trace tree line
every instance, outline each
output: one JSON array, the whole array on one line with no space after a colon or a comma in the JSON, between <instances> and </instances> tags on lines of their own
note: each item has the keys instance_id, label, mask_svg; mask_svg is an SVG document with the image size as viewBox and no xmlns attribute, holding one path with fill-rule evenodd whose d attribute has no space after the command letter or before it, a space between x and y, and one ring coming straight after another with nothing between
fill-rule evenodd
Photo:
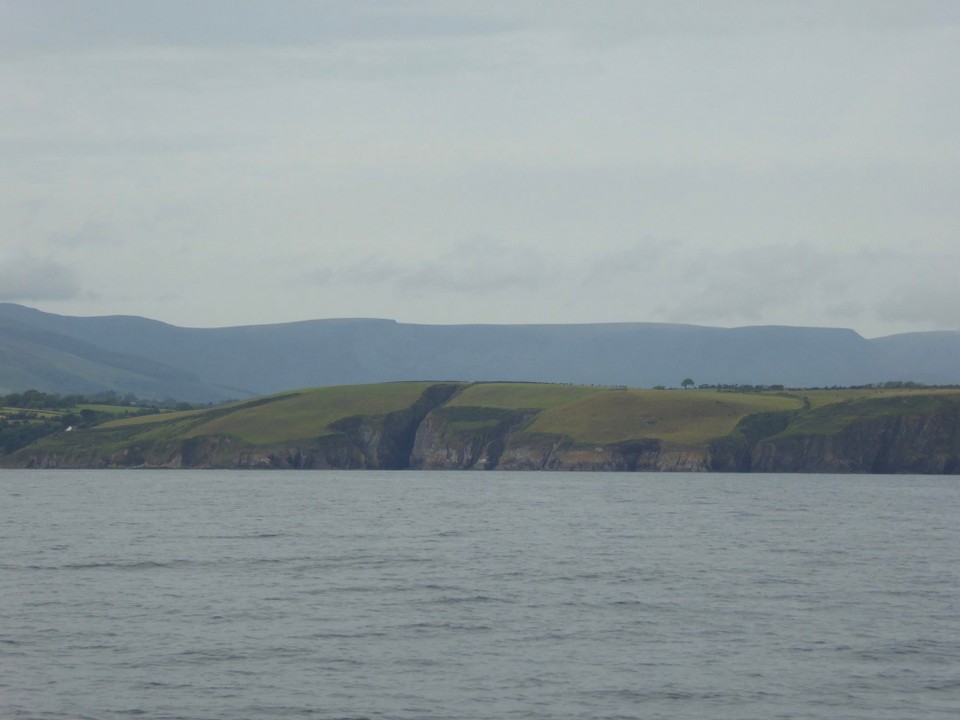
<instances>
[{"instance_id":1,"label":"tree line","mask_svg":"<svg viewBox=\"0 0 960 720\"><path fill-rule=\"evenodd\" d=\"M46 393L32 388L21 393L16 392L0 396L0 407L42 410L65 410L81 405L103 405L123 407L138 407L147 410L153 409L158 410L163 409L188 410L211 405L196 405L171 399L161 400L142 400L132 393L120 394L113 391L103 391L93 395Z\"/></svg>"},{"instance_id":2,"label":"tree line","mask_svg":"<svg viewBox=\"0 0 960 720\"><path fill-rule=\"evenodd\" d=\"M96 408L102 406L131 408L129 415L156 413L162 410L189 410L199 406L170 399L165 401L141 400L131 393L121 395L112 391L101 392L91 396L77 394L63 395L30 389L22 392L0 395L0 455L7 454L26 446L45 436L71 429L90 427L117 417L118 413Z\"/></svg>"}]
</instances>

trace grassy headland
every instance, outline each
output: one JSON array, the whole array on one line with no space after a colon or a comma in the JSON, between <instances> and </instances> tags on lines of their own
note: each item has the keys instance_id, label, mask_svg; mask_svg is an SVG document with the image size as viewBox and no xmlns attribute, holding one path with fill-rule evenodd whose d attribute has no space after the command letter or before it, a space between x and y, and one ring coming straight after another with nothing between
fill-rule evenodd
<instances>
[{"instance_id":1,"label":"grassy headland","mask_svg":"<svg viewBox=\"0 0 960 720\"><path fill-rule=\"evenodd\" d=\"M887 389L791 390L741 392L709 389L655 390L525 383L445 383L413 382L314 388L208 408L113 419L91 427L53 434L0 459L5 465L106 466L405 467L415 449L428 459L443 456L451 467L471 467L482 456L485 467L495 467L506 447L516 455L527 443L545 452L578 452L578 467L590 467L589 452L641 446L650 452L680 448L699 454L701 469L749 469L749 456L761 443L796 442L796 438L838 436L859 423L881 423L893 418L916 417L939 418L960 416L960 389ZM941 429L942 445L953 447L956 431ZM542 467L563 467L564 459L555 453Z\"/></svg>"}]
</instances>

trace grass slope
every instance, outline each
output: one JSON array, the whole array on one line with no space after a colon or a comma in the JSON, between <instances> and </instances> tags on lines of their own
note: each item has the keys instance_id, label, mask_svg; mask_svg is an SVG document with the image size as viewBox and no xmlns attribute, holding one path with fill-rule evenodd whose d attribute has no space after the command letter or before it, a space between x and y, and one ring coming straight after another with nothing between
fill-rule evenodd
<instances>
[{"instance_id":1,"label":"grass slope","mask_svg":"<svg viewBox=\"0 0 960 720\"><path fill-rule=\"evenodd\" d=\"M448 407L483 407L513 410L526 409L545 409L561 406L593 395L610 392L610 388L533 383L507 383L481 383L470 385L447 403Z\"/></svg>"},{"instance_id":2,"label":"grass slope","mask_svg":"<svg viewBox=\"0 0 960 720\"><path fill-rule=\"evenodd\" d=\"M803 398L809 409L813 410L828 405L833 405L838 403L897 397L903 397L952 396L960 393L960 389L949 388L841 388L837 389L791 391L793 395Z\"/></svg>"},{"instance_id":3,"label":"grass slope","mask_svg":"<svg viewBox=\"0 0 960 720\"><path fill-rule=\"evenodd\" d=\"M739 436L745 418L784 417L779 427L759 433L830 434L858 419L904 414L929 414L960 406L960 390L859 390L767 392L732 392L705 390L651 390L524 383L467 383L438 410L453 429L464 432L481 431L506 423L523 422L515 428L525 434L563 436L581 445L602 445L633 440L658 440L669 445L706 448L714 440ZM58 434L39 441L25 451L47 450L87 457L139 444L152 445L203 438L229 437L247 446L293 445L340 434L336 423L347 418L375 418L411 408L435 382L400 382L380 384L326 387L281 394L205 409L116 419L90 429Z\"/></svg>"},{"instance_id":4,"label":"grass slope","mask_svg":"<svg viewBox=\"0 0 960 720\"><path fill-rule=\"evenodd\" d=\"M202 381L192 373L145 358L111 352L80 339L45 330L0 316L0 394L19 392L30 388L52 393L93 395L102 391L132 392L140 397L162 400L171 397L187 397L218 402L231 397L248 397L252 393L220 387Z\"/></svg>"},{"instance_id":5,"label":"grass slope","mask_svg":"<svg viewBox=\"0 0 960 720\"><path fill-rule=\"evenodd\" d=\"M378 416L410 407L433 382L412 382L318 388L272 396L228 405L208 410L191 411L119 420L100 426L105 430L140 428L133 436L144 439L186 439L204 436L231 436L253 445L263 445L314 438L335 433L329 426L342 418L354 416Z\"/></svg>"},{"instance_id":6,"label":"grass slope","mask_svg":"<svg viewBox=\"0 0 960 720\"><path fill-rule=\"evenodd\" d=\"M936 398L960 398L960 391L952 389L850 389L779 392L736 392L705 390L648 390L540 384L484 383L469 386L448 403L447 407L500 409L505 410L536 409L541 411L524 429L531 433L565 435L577 443L606 444L639 439L657 439L667 443L688 446L704 445L712 440L730 435L741 421L750 416L765 413L797 412L798 418L788 431L829 433L858 417L873 417L912 410L916 412L932 411L943 403ZM471 424L465 420L457 423L458 429L468 429ZM482 419L474 423L482 427Z\"/></svg>"},{"instance_id":7,"label":"grass slope","mask_svg":"<svg viewBox=\"0 0 960 720\"><path fill-rule=\"evenodd\" d=\"M678 390L609 390L603 393L594 394L568 404L547 409L527 428L532 432L564 434L579 442L605 444L636 439L655 439L681 445L696 445L729 434L741 419L755 413L794 410L802 407L802 400L777 395Z\"/></svg>"},{"instance_id":8,"label":"grass slope","mask_svg":"<svg viewBox=\"0 0 960 720\"><path fill-rule=\"evenodd\" d=\"M526 427L527 432L564 435L579 443L605 444L629 440L654 438L677 444L699 444L730 433L740 420L750 414L800 409L803 405L802 398L777 394L737 393L700 390L643 390L615 388L536 384L490 383L470 386L448 403L449 407L478 407L510 410L537 409L543 411Z\"/></svg>"},{"instance_id":9,"label":"grass slope","mask_svg":"<svg viewBox=\"0 0 960 720\"><path fill-rule=\"evenodd\" d=\"M831 403L820 402L809 411L801 415L782 432L779 436L804 435L816 435L823 436L835 434L857 421L874 420L895 416L931 416L960 409L960 390L948 390L874 391L860 391L856 394L840 390L838 401Z\"/></svg>"}]
</instances>

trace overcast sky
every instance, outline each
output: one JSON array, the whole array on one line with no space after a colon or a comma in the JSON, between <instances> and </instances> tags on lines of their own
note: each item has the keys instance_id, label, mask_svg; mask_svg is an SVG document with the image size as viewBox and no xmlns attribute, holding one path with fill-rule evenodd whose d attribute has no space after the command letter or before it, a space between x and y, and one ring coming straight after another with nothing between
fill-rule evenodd
<instances>
[{"instance_id":1,"label":"overcast sky","mask_svg":"<svg viewBox=\"0 0 960 720\"><path fill-rule=\"evenodd\" d=\"M346 0L338 2L211 0L0 0L0 299L68 315L138 314L181 325L210 327L332 317L383 317L419 323L487 323L653 321L727 326L777 324L851 327L869 337L911 330L960 329L960 6L956 0L565 1L561 0Z\"/></svg>"}]
</instances>

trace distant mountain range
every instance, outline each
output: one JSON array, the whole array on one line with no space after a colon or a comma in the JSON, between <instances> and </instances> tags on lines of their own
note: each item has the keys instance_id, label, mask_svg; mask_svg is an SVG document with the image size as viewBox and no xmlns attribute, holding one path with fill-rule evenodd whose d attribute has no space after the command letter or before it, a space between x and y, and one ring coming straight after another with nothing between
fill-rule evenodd
<instances>
[{"instance_id":1,"label":"distant mountain range","mask_svg":"<svg viewBox=\"0 0 960 720\"><path fill-rule=\"evenodd\" d=\"M960 384L960 332L909 333L869 340L848 329L763 326L728 328L648 323L517 325L416 325L376 319L336 319L209 329L183 328L135 316L73 317L46 313L16 304L0 303L0 394L35 388L46 392L93 394L107 390L147 398L201 402L237 399L307 387L405 380L508 380L640 387L677 386L686 378L706 384L782 384L789 387L855 385L897 380L936 384Z\"/></svg>"}]
</instances>

